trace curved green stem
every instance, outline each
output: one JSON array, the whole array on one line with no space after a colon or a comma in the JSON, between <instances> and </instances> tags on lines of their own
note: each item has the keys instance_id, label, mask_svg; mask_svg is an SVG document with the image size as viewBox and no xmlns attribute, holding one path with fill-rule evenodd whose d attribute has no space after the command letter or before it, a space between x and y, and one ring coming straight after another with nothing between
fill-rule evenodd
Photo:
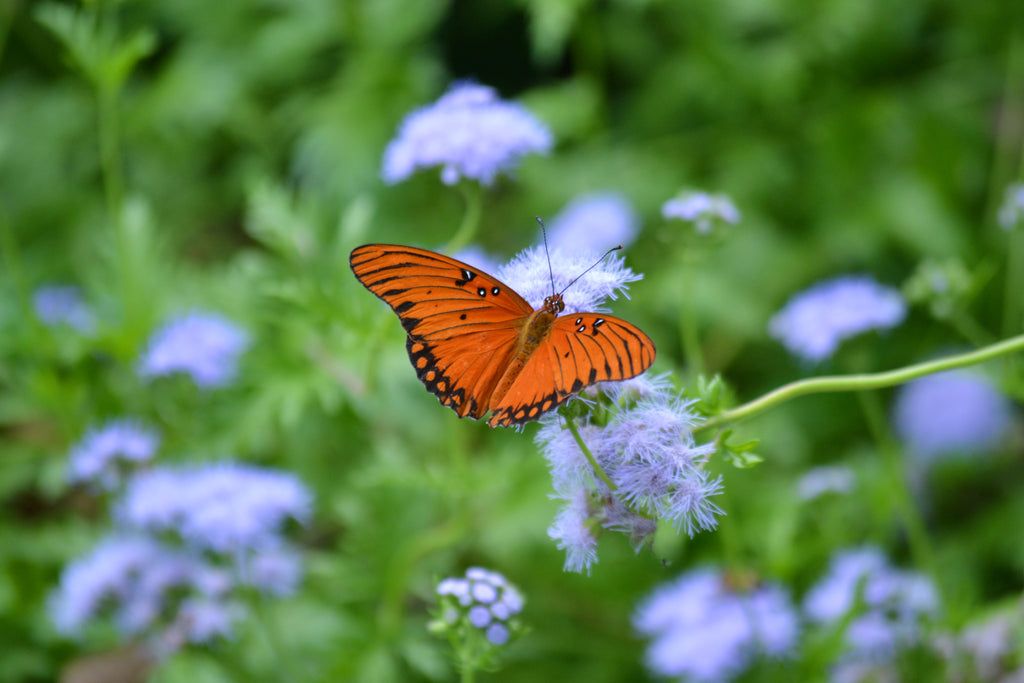
<instances>
[{"instance_id":1,"label":"curved green stem","mask_svg":"<svg viewBox=\"0 0 1024 683\"><path fill-rule=\"evenodd\" d=\"M1011 353L1024 350L1024 335L1019 335L974 351L917 364L886 372L840 376L829 376L800 380L780 387L753 401L714 416L695 428L694 432L706 431L734 421L752 416L791 399L808 394L848 391L858 391L882 388L897 385L928 374L978 364Z\"/></svg>"},{"instance_id":2,"label":"curved green stem","mask_svg":"<svg viewBox=\"0 0 1024 683\"><path fill-rule=\"evenodd\" d=\"M608 488L612 492L616 491L617 487L600 466L591 452L583 440L573 419L568 416L563 416L574 439L587 459L595 474Z\"/></svg>"},{"instance_id":3,"label":"curved green stem","mask_svg":"<svg viewBox=\"0 0 1024 683\"><path fill-rule=\"evenodd\" d=\"M482 189L478 184L465 182L459 186L466 201L466 210L461 223L455 234L445 247L444 252L450 254L454 254L469 244L474 237L479 226L482 210Z\"/></svg>"}]
</instances>

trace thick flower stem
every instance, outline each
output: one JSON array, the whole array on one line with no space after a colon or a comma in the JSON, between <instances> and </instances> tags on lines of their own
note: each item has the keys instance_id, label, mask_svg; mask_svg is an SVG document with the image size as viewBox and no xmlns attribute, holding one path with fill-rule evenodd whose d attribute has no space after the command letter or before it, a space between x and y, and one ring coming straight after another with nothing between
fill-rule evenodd
<instances>
[{"instance_id":1,"label":"thick flower stem","mask_svg":"<svg viewBox=\"0 0 1024 683\"><path fill-rule=\"evenodd\" d=\"M847 391L862 391L898 385L932 373L978 364L1011 353L1024 350L1024 335L1019 335L994 344L969 352L909 366L886 372L840 376L828 376L800 380L780 387L759 398L738 407L713 416L694 429L694 433L718 428L726 424L755 415L784 402L797 397L810 394Z\"/></svg>"},{"instance_id":2,"label":"thick flower stem","mask_svg":"<svg viewBox=\"0 0 1024 683\"><path fill-rule=\"evenodd\" d=\"M617 487L600 466L582 438L574 421L571 417L565 416L566 423L574 439L587 459L595 474L608 488L612 492L616 491Z\"/></svg>"}]
</instances>

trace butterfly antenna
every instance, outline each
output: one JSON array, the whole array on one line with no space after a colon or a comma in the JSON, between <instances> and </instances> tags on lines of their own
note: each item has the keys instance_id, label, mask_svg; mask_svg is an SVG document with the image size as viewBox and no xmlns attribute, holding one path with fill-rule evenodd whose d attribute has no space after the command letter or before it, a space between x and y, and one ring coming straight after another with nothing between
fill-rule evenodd
<instances>
[{"instance_id":1,"label":"butterfly antenna","mask_svg":"<svg viewBox=\"0 0 1024 683\"><path fill-rule=\"evenodd\" d=\"M553 297L555 294L553 271L550 259L550 250L549 252L546 236L546 229L543 220L537 215L536 220L541 226L547 260L549 268L549 273Z\"/></svg>"},{"instance_id":2,"label":"butterfly antenna","mask_svg":"<svg viewBox=\"0 0 1024 683\"><path fill-rule=\"evenodd\" d=\"M575 278L568 284L563 289L559 294L564 293L569 287L602 262L613 252L623 249L623 245L619 245L612 248L607 251L592 265Z\"/></svg>"}]
</instances>

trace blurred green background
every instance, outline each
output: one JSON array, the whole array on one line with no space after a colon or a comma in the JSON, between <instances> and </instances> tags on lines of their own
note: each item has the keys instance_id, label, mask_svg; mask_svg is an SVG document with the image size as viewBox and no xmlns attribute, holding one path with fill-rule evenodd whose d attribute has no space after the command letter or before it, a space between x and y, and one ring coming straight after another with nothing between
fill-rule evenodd
<instances>
[{"instance_id":1,"label":"blurred green background","mask_svg":"<svg viewBox=\"0 0 1024 683\"><path fill-rule=\"evenodd\" d=\"M767 335L767 321L792 293L824 277L860 271L899 287L924 260L957 258L979 283L967 309L986 339L1021 333L1021 319L1004 313L1009 235L994 222L1006 186L1019 177L1024 119L1024 5L1016 0L982 2L549 0L456 1L410 0L140 0L51 4L0 0L0 228L4 258L0 309L0 681L52 681L70 661L117 646L115 635L78 644L56 635L44 604L65 563L84 552L110 525L102 503L63 480L68 447L95 421L131 413L160 426L166 460L198 460L226 455L294 471L316 492L316 520L299 534L309 558L307 579L298 597L267 605L263 625L246 625L236 642L178 653L152 674L159 681L279 680L282 667L296 680L442 680L453 677L445 646L424 631L435 582L475 564L499 570L522 589L532 633L510 646L495 680L644 681L643 647L629 625L636 602L654 586L701 562L724 563L720 531L634 555L625 537L606 535L592 576L562 573L563 555L545 534L558 506L532 436L460 420L423 390L409 367L398 322L350 275L348 252L365 241L439 247L462 220L463 198L428 171L390 188L379 179L381 154L407 112L434 100L457 79L475 79L522 103L553 130L557 145L549 156L534 156L486 192L479 245L506 258L534 241L534 215L551 216L580 193L614 189L634 203L645 225L626 262L645 276L613 310L646 330L659 347L656 369L692 386L678 338L682 301L695 307L708 372L721 374L742 401L806 374L890 369L977 341L920 308L892 333L855 340L823 367L804 367ZM715 461L725 476L724 517L744 568L788 585L797 597L820 575L834 549L866 542L881 544L901 563L909 556L885 468L855 395L798 400L739 426L742 438L760 438L764 464L743 471ZM1024 466L1019 435L994 459L940 470L924 513L938 560L950 629L1018 596L1024 586ZM249 329L255 341L238 385L216 393L147 391L132 370L147 337L169 313L196 307L222 312ZM685 226L661 219L660 205L684 186L729 194L744 220L696 265L691 283L682 269ZM76 282L103 320L96 338L71 337L31 322L30 291L47 282ZM795 495L795 480L812 465L839 462L858 472L856 493L805 503ZM787 680L785 671L767 665L751 676ZM1024 386L1008 382L1005 391L1024 397Z\"/></svg>"}]
</instances>

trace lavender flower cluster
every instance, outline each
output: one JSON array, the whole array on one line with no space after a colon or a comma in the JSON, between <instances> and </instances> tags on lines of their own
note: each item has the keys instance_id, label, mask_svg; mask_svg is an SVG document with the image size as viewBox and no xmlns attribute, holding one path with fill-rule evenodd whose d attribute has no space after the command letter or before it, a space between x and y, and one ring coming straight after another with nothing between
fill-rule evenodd
<instances>
[{"instance_id":1,"label":"lavender flower cluster","mask_svg":"<svg viewBox=\"0 0 1024 683\"><path fill-rule=\"evenodd\" d=\"M774 583L745 580L711 568L696 569L655 590L637 609L633 625L640 634L651 639L646 658L649 669L659 674L694 681L724 681L736 678L761 658L788 659L796 654L802 630L841 629L843 653L830 674L830 680L875 680L859 675L890 663L900 651L921 641L923 622L937 614L939 603L933 582L921 574L892 568L878 548L867 547L837 552L826 575L809 590L799 611L784 588Z\"/></svg>"},{"instance_id":2,"label":"lavender flower cluster","mask_svg":"<svg viewBox=\"0 0 1024 683\"><path fill-rule=\"evenodd\" d=\"M311 495L293 475L233 462L183 468L159 467L134 475L115 505L116 530L85 555L66 567L50 604L52 619L62 633L80 637L88 625L109 615L124 637L146 637L154 654L168 655L188 643L206 643L216 637L228 637L247 610L239 592L247 588L277 596L291 595L297 589L302 573L301 557L281 536L287 520L306 521L311 509Z\"/></svg>"},{"instance_id":3,"label":"lavender flower cluster","mask_svg":"<svg viewBox=\"0 0 1024 683\"><path fill-rule=\"evenodd\" d=\"M588 417L577 426L579 437L609 481L598 476L571 430L566 428L558 414L543 417L536 440L549 464L557 497L566 503L548 533L567 552L566 571L588 571L597 560L597 529L625 532L638 550L650 540L660 519L692 535L695 531L713 528L721 511L709 498L721 490L721 478L709 475L704 466L714 450L714 444L696 445L692 432L700 417L691 411L692 404L672 395L664 381L643 376L619 383L609 383L602 391L615 414L603 425Z\"/></svg>"},{"instance_id":4,"label":"lavender flower cluster","mask_svg":"<svg viewBox=\"0 0 1024 683\"><path fill-rule=\"evenodd\" d=\"M436 589L441 609L440 620L433 629L440 632L475 630L483 633L487 641L496 646L504 645L522 629L515 617L520 613L524 602L521 593L499 573L478 567L472 567L466 570L464 577L450 577L441 581Z\"/></svg>"}]
</instances>

